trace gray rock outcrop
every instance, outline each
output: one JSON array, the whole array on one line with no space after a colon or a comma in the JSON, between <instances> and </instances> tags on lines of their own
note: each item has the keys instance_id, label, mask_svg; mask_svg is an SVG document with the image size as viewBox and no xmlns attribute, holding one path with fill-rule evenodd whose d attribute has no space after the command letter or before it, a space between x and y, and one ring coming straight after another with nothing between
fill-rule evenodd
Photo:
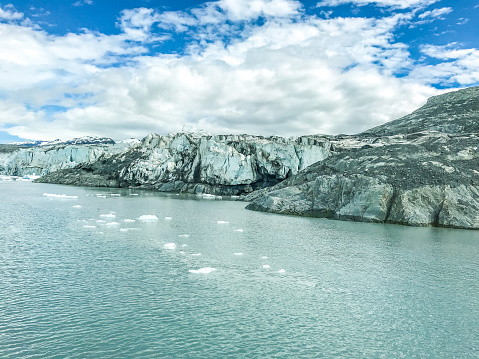
<instances>
[{"instance_id":1,"label":"gray rock outcrop","mask_svg":"<svg viewBox=\"0 0 479 359\"><path fill-rule=\"evenodd\" d=\"M249 195L244 198L252 202L246 207L253 210L345 220L402 224L420 226L438 226L458 228L479 228L479 122L479 88L472 88L442 95L429 100L425 106L409 115L356 136L350 136L347 140L350 144L355 141L365 145L341 149L323 161L315 164L277 185ZM407 131L421 130L413 133Z\"/></svg>"}]
</instances>

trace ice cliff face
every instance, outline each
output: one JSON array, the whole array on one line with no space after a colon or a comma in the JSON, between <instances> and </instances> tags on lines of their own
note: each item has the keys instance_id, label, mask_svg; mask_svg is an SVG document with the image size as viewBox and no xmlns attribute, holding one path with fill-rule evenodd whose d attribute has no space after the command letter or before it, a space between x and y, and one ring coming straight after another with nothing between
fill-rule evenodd
<instances>
[{"instance_id":1,"label":"ice cliff face","mask_svg":"<svg viewBox=\"0 0 479 359\"><path fill-rule=\"evenodd\" d=\"M33 143L10 145L3 145L0 154L0 175L21 176L36 174L42 176L60 169L72 168L80 164L89 163L93 163L102 156L109 156L124 150L132 144L131 140L117 143L110 139L89 137L76 139L64 142L60 141Z\"/></svg>"},{"instance_id":2,"label":"ice cliff face","mask_svg":"<svg viewBox=\"0 0 479 359\"><path fill-rule=\"evenodd\" d=\"M273 185L297 173L308 166L329 156L330 143L327 138L311 137L302 137L292 140L276 137L265 138L256 136L242 135L213 136L184 132L165 136L151 134L144 138L140 144L108 158L101 158L95 162L87 162L71 170L54 173L41 180L72 184L123 187L130 186L169 191L195 193L208 193L226 195L237 195Z\"/></svg>"}]
</instances>

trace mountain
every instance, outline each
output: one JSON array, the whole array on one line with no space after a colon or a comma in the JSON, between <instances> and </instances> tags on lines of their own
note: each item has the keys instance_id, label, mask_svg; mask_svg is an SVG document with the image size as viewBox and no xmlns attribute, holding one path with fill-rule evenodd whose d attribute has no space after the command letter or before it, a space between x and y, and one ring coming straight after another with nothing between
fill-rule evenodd
<instances>
[{"instance_id":1,"label":"mountain","mask_svg":"<svg viewBox=\"0 0 479 359\"><path fill-rule=\"evenodd\" d=\"M339 151L275 186L249 195L246 200L252 201L246 208L253 210L345 220L390 223L424 226L439 226L459 228L479 228L479 135L478 131L479 88L475 87L432 97L426 105L409 115L347 139L362 142L365 146Z\"/></svg>"}]
</instances>

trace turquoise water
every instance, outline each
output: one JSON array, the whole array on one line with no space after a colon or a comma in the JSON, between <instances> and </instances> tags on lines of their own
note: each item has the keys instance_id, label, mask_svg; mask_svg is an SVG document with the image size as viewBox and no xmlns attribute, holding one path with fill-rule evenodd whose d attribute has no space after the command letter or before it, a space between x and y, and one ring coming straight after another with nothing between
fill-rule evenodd
<instances>
[{"instance_id":1,"label":"turquoise water","mask_svg":"<svg viewBox=\"0 0 479 359\"><path fill-rule=\"evenodd\" d=\"M94 189L19 182L0 182L0 358L479 358L479 232L470 231L367 224L283 216L247 211L241 202L205 200L140 191ZM79 196L75 199L44 197L44 193ZM158 221L144 222L136 220L143 215L157 215ZM202 268L215 268L209 273L195 273ZM114 221L119 225L105 225Z\"/></svg>"}]
</instances>

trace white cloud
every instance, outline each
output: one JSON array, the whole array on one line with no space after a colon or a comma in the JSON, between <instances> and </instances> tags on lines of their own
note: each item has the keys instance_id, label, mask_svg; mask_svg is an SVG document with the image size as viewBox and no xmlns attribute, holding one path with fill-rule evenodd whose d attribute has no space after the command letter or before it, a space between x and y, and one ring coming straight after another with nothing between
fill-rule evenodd
<instances>
[{"instance_id":1,"label":"white cloud","mask_svg":"<svg viewBox=\"0 0 479 359\"><path fill-rule=\"evenodd\" d=\"M0 20L5 20L9 21L14 20L19 20L23 18L24 14L16 11L12 4L11 4L4 6L3 10L1 6L0 7Z\"/></svg>"},{"instance_id":2,"label":"white cloud","mask_svg":"<svg viewBox=\"0 0 479 359\"><path fill-rule=\"evenodd\" d=\"M416 8L424 8L441 0L323 0L318 2L316 6L318 7L331 6L337 6L347 4L358 6L375 5L381 7L388 7L401 9Z\"/></svg>"},{"instance_id":3,"label":"white cloud","mask_svg":"<svg viewBox=\"0 0 479 359\"><path fill-rule=\"evenodd\" d=\"M425 11L425 12L418 15L418 18L421 19L431 18L438 19L444 19L444 15L446 15L452 12L454 10L450 7L442 7L444 8L440 8L434 9L430 11Z\"/></svg>"},{"instance_id":4,"label":"white cloud","mask_svg":"<svg viewBox=\"0 0 479 359\"><path fill-rule=\"evenodd\" d=\"M118 22L121 34L108 36L103 34L88 32L55 36L33 28L10 24L0 24L0 69L1 73L0 94L5 111L0 117L0 122L12 124L5 131L24 138L39 139L69 138L85 135L109 136L118 139L143 136L149 132L166 133L180 130L187 123L214 133L238 133L292 135L320 133L356 133L404 115L417 108L438 91L428 85L434 81L447 82L447 75L459 84L475 83L477 68L477 50L462 50L451 45L444 48L426 46L422 48L424 55L435 57L440 64L433 67L417 66L410 56L407 45L396 41L394 34L399 28L413 19L418 6L425 1L404 0L413 10L380 18L321 18L306 15L297 0L249 0L244 2L221 0L204 4L188 12L159 12L145 8L124 10ZM165 30L186 33L188 55L147 54L143 44L159 40L154 33L158 26ZM48 113L41 108L45 103L66 107L64 112ZM266 21L260 27L253 19L263 16ZM373 2L395 4L399 2L384 0Z\"/></svg>"},{"instance_id":5,"label":"white cloud","mask_svg":"<svg viewBox=\"0 0 479 359\"><path fill-rule=\"evenodd\" d=\"M93 1L91 0L79 0L72 4L74 6L93 5Z\"/></svg>"},{"instance_id":6,"label":"white cloud","mask_svg":"<svg viewBox=\"0 0 479 359\"><path fill-rule=\"evenodd\" d=\"M464 86L477 83L479 82L479 50L475 49L463 49L457 48L457 44L454 43L444 46L423 45L420 50L427 56L443 61L435 65L427 65L417 66L411 73L411 77L426 83L439 83L450 86L457 84Z\"/></svg>"}]
</instances>

